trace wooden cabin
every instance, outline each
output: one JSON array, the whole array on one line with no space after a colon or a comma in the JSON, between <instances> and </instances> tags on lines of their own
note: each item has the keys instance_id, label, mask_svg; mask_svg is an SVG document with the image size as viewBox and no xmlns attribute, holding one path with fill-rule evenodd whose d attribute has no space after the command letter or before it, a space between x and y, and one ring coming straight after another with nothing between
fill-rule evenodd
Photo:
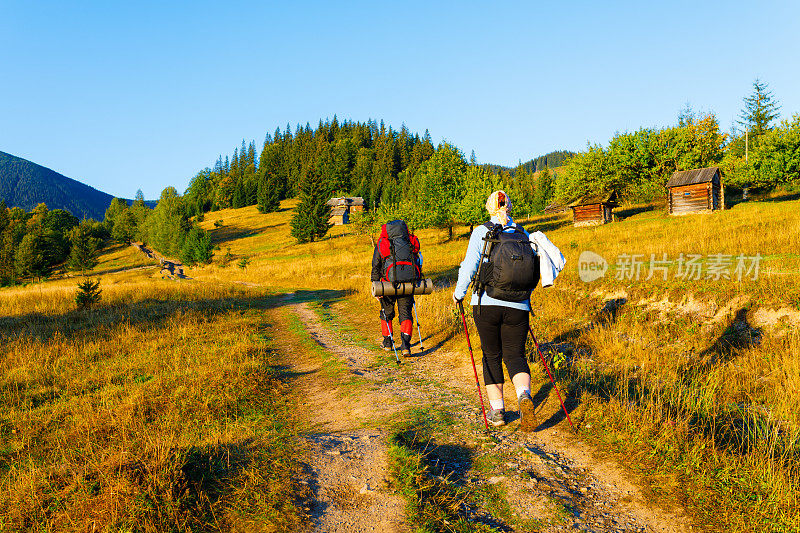
<instances>
[{"instance_id":1,"label":"wooden cabin","mask_svg":"<svg viewBox=\"0 0 800 533\"><path fill-rule=\"evenodd\" d=\"M718 167L710 167L706 168L683 171L676 171L665 185L669 191L668 212L672 215L681 215L695 213L705 213L724 208L724 192Z\"/></svg>"},{"instance_id":2,"label":"wooden cabin","mask_svg":"<svg viewBox=\"0 0 800 533\"><path fill-rule=\"evenodd\" d=\"M343 225L349 223L349 212L348 208L344 207L337 207L332 209L330 215L329 219L329 223L335 225Z\"/></svg>"},{"instance_id":3,"label":"wooden cabin","mask_svg":"<svg viewBox=\"0 0 800 533\"><path fill-rule=\"evenodd\" d=\"M587 195L568 205L573 210L573 225L576 227L601 225L613 221L612 209L618 206L616 190L606 194Z\"/></svg>"},{"instance_id":4,"label":"wooden cabin","mask_svg":"<svg viewBox=\"0 0 800 533\"><path fill-rule=\"evenodd\" d=\"M331 207L331 215L328 222L335 225L349 224L349 215L353 212L360 212L364 210L365 204L363 197L339 197L332 198L325 203Z\"/></svg>"}]
</instances>

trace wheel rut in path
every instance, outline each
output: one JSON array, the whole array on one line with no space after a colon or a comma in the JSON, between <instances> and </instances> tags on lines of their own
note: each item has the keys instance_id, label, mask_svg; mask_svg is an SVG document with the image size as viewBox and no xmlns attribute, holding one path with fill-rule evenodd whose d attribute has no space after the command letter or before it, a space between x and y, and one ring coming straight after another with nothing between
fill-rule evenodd
<instances>
[{"instance_id":1,"label":"wheel rut in path","mask_svg":"<svg viewBox=\"0 0 800 533\"><path fill-rule=\"evenodd\" d=\"M307 478L303 481L310 486L313 499L308 505L312 531L330 533L361 533L372 532L405 533L413 531L405 517L405 501L389 488L387 474L387 446L388 432L383 421L391 419L393 414L405 409L416 399L415 388L395 370L376 365L373 355L361 349L336 342L335 335L320 324L319 318L307 303L292 303L289 295L283 309L299 318L307 335L346 366L349 376L340 378L339 384L324 375L325 359L309 350L287 355L300 395L299 408L311 426L304 436Z\"/></svg>"},{"instance_id":2,"label":"wheel rut in path","mask_svg":"<svg viewBox=\"0 0 800 533\"><path fill-rule=\"evenodd\" d=\"M324 325L308 303L287 303L286 309L300 318L308 335L347 366L349 372L367 384L348 396L327 388L316 376L323 363L313 358L290 357L302 392L308 417L316 425L304 436L308 446L308 482L316 499L309 505L315 532L412 531L403 514L404 501L387 487L386 444L391 416L413 406L446 405L458 426L473 428L470 446L474 448L474 458L490 454L498 463L489 474L471 471L469 465L439 463L440 472L475 486L502 483L514 516L534 520L559 514L557 519L548 518L529 531L550 532L570 530L601 533L636 532L682 533L692 530L680 509L669 513L651 505L646 495L623 468L596 455L593 449L557 427L528 434L518 430L518 421L487 437L483 432L482 411L465 399L475 395L471 365L452 373L443 388L430 376L442 376L434 356L405 360L403 367L376 365L374 353L348 344ZM484 509L466 509L466 517L472 521L495 525L497 531L510 531L514 529L493 517ZM557 402L547 401L538 416L550 416Z\"/></svg>"}]
</instances>

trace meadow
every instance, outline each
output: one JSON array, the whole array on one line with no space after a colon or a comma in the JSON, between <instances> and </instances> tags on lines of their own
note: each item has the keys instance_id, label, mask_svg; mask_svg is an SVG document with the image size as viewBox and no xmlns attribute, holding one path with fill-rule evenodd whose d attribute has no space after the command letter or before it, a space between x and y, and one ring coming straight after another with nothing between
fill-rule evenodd
<instances>
[{"instance_id":1,"label":"meadow","mask_svg":"<svg viewBox=\"0 0 800 533\"><path fill-rule=\"evenodd\" d=\"M74 302L74 277L0 290L0 403L0 485L7 496L0 501L0 529L50 531L85 529L87 523L106 531L234 529L291 530L303 521L302 490L286 473L298 470L301 451L291 444L306 422L270 413L293 411L278 349L287 336L271 326L282 294L298 290L338 291L337 313L369 344L379 335L376 306L368 288L372 240L346 226L335 227L323 241L299 245L290 238L288 223L294 201L285 201L278 213L261 214L253 207L207 213L202 224L219 248L211 265L187 270L190 281L165 280L131 248L109 248L91 275L101 280L102 300L93 310L77 311ZM527 230L543 230L566 256L568 265L553 287L534 291L532 325L553 366L581 438L614 457L644 479L657 497L684 505L700 530L721 531L800 531L797 495L798 411L800 400L800 334L797 328L800 293L800 200L777 197L739 204L712 215L668 217L659 205L631 206L618 211L618 222L594 228L572 228L569 216L553 215L522 220ZM450 241L445 230L420 230L426 273L441 288L419 301L419 317L433 365L456 370L455 379L472 373L450 289L466 246L468 227L457 227ZM610 267L603 278L587 283L580 280L577 260L586 249L606 258ZM698 280L679 276L678 256L697 253L702 270ZM734 270L739 256L760 257L758 280L751 271L738 280ZM707 278L716 253L731 257L727 277ZM638 280L627 267L623 258L638 254L644 259ZM535 390L549 395L546 375L534 371ZM650 254L668 262L648 280Z\"/></svg>"}]
</instances>

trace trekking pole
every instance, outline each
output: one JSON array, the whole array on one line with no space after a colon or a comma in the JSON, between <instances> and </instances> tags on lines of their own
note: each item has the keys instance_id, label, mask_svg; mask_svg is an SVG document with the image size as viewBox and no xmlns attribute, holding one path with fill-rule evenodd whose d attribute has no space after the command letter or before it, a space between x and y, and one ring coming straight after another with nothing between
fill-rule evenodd
<instances>
[{"instance_id":1,"label":"trekking pole","mask_svg":"<svg viewBox=\"0 0 800 533\"><path fill-rule=\"evenodd\" d=\"M386 317L385 310L381 306L381 312L383 316L385 322L387 323L389 330L392 346L396 360L396 362L399 366L401 364L396 349L393 336L393 332L391 328L391 324Z\"/></svg>"},{"instance_id":2,"label":"trekking pole","mask_svg":"<svg viewBox=\"0 0 800 533\"><path fill-rule=\"evenodd\" d=\"M481 405L485 426L488 433L489 427L479 382L472 348L469 337L467 325L464 312L463 303L459 300L458 305L460 312L470 354L477 388Z\"/></svg>"},{"instance_id":3,"label":"trekking pole","mask_svg":"<svg viewBox=\"0 0 800 533\"><path fill-rule=\"evenodd\" d=\"M532 328L529 323L529 331L538 353L541 361L556 392L560 403L568 421L574 432L576 430L568 412L566 409L557 386L551 373L546 362L536 338L533 332Z\"/></svg>"},{"instance_id":4,"label":"trekking pole","mask_svg":"<svg viewBox=\"0 0 800 533\"><path fill-rule=\"evenodd\" d=\"M422 344L422 339L418 317L416 303L414 300L413 305L414 311L418 333L420 349L423 353L424 351L424 347Z\"/></svg>"}]
</instances>

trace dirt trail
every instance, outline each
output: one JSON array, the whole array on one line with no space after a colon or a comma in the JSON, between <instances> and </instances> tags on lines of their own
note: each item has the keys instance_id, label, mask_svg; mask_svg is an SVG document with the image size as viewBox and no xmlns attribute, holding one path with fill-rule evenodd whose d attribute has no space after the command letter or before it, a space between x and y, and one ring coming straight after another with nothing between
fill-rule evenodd
<instances>
[{"instance_id":1,"label":"dirt trail","mask_svg":"<svg viewBox=\"0 0 800 533\"><path fill-rule=\"evenodd\" d=\"M376 365L364 351L333 343L331 334L322 327L314 311L305 303L289 303L284 309L300 318L310 337L340 360L346 363L352 378L367 381L368 387L360 387L357 395L348 390L348 381L342 378L340 387L331 388L330 380L324 377L325 359L308 352L302 357L291 354L286 358L296 376L294 384L301 392L301 406L311 425L304 438L307 442L307 477L314 499L309 505L314 531L322 532L361 533L376 531L394 533L410 532L404 516L404 500L388 488L386 474L386 443L388 435L386 429L359 429L363 426L375 426L374 420L387 417L406 407L413 390L404 382L385 383L392 371Z\"/></svg>"},{"instance_id":2,"label":"dirt trail","mask_svg":"<svg viewBox=\"0 0 800 533\"><path fill-rule=\"evenodd\" d=\"M560 408L556 400L548 400L539 409L542 425L531 433L519 432L515 421L489 438L483 434L480 410L472 398L475 394L471 368L441 369L432 355L405 359L402 367L376 364L374 352L353 346L322 324L316 312L307 303L288 303L284 309L300 318L308 335L333 356L346 364L352 376L370 385L347 393L328 389L317 376L325 363L316 357L288 357L306 401L304 407L315 427L307 434L309 483L316 498L311 507L315 531L359 533L370 531L404 532L412 530L403 515L403 501L388 488L386 467L387 425L395 414L413 405L446 405L458 424L474 430L474 439L467 443L474 456L491 455L498 464L489 475L471 470L471 464L440 462L440 473L477 485L503 483L514 514L527 520L555 515L559 517L531 531L550 532L568 530L596 532L682 532L692 530L681 511L664 511L650 505L647 497L625 469L605 459L545 418L555 416ZM467 509L467 519L493 526L498 532L514 530L484 509Z\"/></svg>"},{"instance_id":3,"label":"dirt trail","mask_svg":"<svg viewBox=\"0 0 800 533\"><path fill-rule=\"evenodd\" d=\"M183 279L191 279L186 276L184 272L184 267L181 262L173 259L169 259L162 256L159 253L140 242L134 242L130 244L147 257L159 263L161 268L159 273L164 277L167 277L174 280Z\"/></svg>"}]
</instances>

